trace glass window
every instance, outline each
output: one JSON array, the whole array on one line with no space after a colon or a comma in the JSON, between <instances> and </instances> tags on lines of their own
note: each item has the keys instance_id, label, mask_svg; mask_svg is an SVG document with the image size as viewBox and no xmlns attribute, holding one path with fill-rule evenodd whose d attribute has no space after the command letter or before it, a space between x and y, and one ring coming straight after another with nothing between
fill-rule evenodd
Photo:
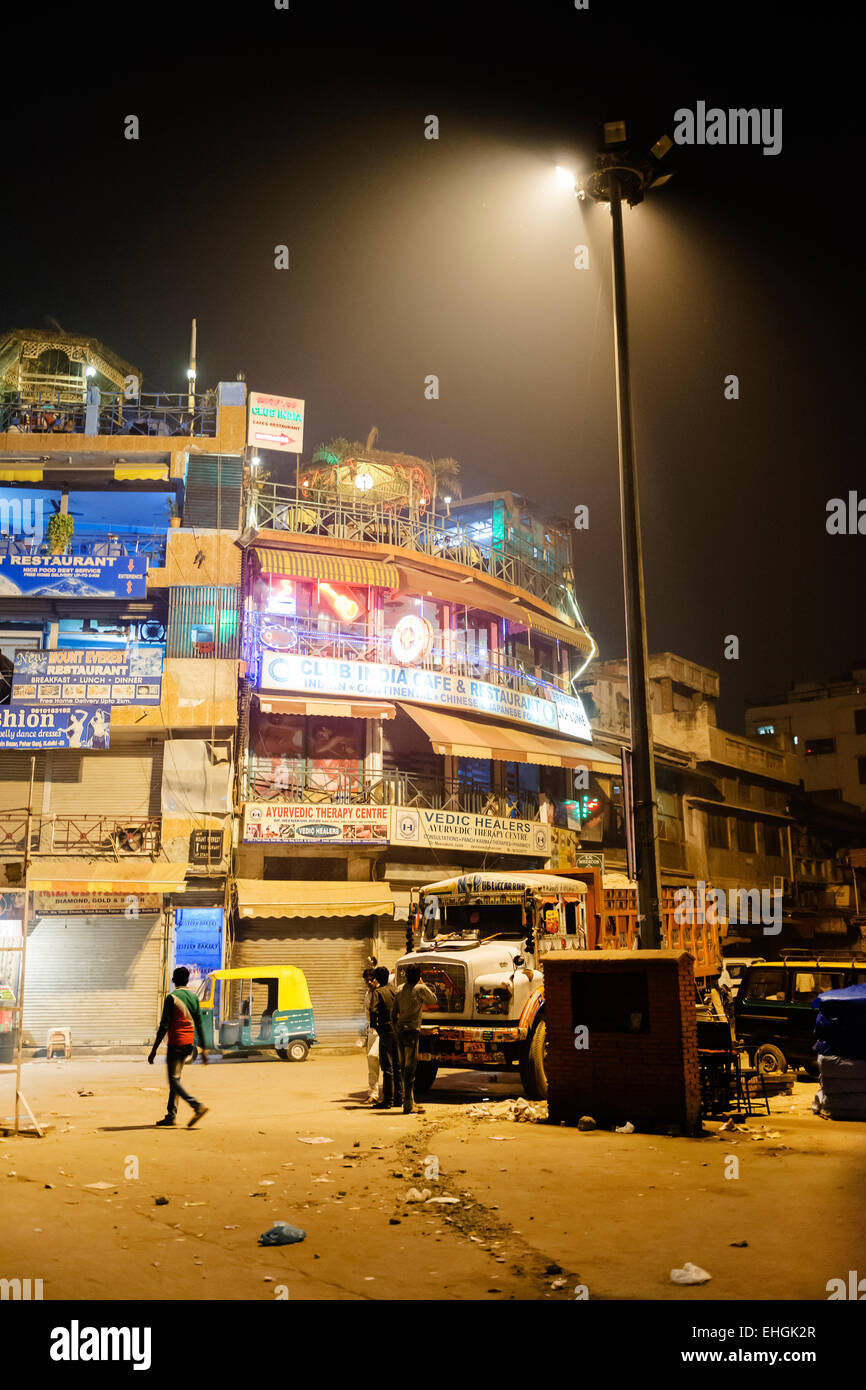
<instances>
[{"instance_id":1,"label":"glass window","mask_svg":"<svg viewBox=\"0 0 866 1390\"><path fill-rule=\"evenodd\" d=\"M835 753L835 739L831 737L829 738L818 738L806 739L804 747L806 756L826 755Z\"/></svg>"},{"instance_id":2,"label":"glass window","mask_svg":"<svg viewBox=\"0 0 866 1390\"><path fill-rule=\"evenodd\" d=\"M866 734L866 708L862 708L854 710L855 730L855 734Z\"/></svg>"},{"instance_id":3,"label":"glass window","mask_svg":"<svg viewBox=\"0 0 866 1390\"><path fill-rule=\"evenodd\" d=\"M711 848L729 849L728 825L728 817L710 813L708 817L708 843Z\"/></svg>"},{"instance_id":4,"label":"glass window","mask_svg":"<svg viewBox=\"0 0 866 1390\"><path fill-rule=\"evenodd\" d=\"M767 856L772 857L780 857L782 853L781 836L780 828L776 825L772 824L765 824L763 828L764 840L764 851Z\"/></svg>"},{"instance_id":5,"label":"glass window","mask_svg":"<svg viewBox=\"0 0 866 1390\"><path fill-rule=\"evenodd\" d=\"M751 854L755 853L755 827L754 822L737 817L737 848L742 853Z\"/></svg>"},{"instance_id":6,"label":"glass window","mask_svg":"<svg viewBox=\"0 0 866 1390\"><path fill-rule=\"evenodd\" d=\"M786 999L786 972L783 968L755 969L751 975L746 988L745 998L754 1001L764 1001L781 1002Z\"/></svg>"}]
</instances>

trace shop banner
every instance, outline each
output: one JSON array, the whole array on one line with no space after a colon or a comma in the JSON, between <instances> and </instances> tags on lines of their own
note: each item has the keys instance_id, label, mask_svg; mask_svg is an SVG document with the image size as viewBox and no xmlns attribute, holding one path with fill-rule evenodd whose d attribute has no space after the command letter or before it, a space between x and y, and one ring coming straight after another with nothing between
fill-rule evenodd
<instances>
[{"instance_id":1,"label":"shop banner","mask_svg":"<svg viewBox=\"0 0 866 1390\"><path fill-rule=\"evenodd\" d=\"M185 966L190 972L189 988L201 998L205 981L209 973L222 969L223 908L176 909L175 917L174 968Z\"/></svg>"},{"instance_id":2,"label":"shop banner","mask_svg":"<svg viewBox=\"0 0 866 1390\"><path fill-rule=\"evenodd\" d=\"M142 598L146 596L147 556L28 555L8 555L0 558L0 596L95 598L111 597Z\"/></svg>"},{"instance_id":3,"label":"shop banner","mask_svg":"<svg viewBox=\"0 0 866 1390\"><path fill-rule=\"evenodd\" d=\"M501 854L537 856L547 858L550 854L550 827L537 822L457 811L395 807L391 811L391 839L394 844L458 851L491 851Z\"/></svg>"},{"instance_id":4,"label":"shop banner","mask_svg":"<svg viewBox=\"0 0 866 1390\"><path fill-rule=\"evenodd\" d=\"M591 742L591 728L582 704L578 699L559 694L550 700L469 678L404 666L347 661L266 651L262 653L261 690L282 691L411 701L450 710L492 715L556 732L563 732Z\"/></svg>"},{"instance_id":5,"label":"shop banner","mask_svg":"<svg viewBox=\"0 0 866 1390\"><path fill-rule=\"evenodd\" d=\"M137 893L131 888L127 894L93 892L89 893L82 892L50 893L38 891L34 893L34 911L37 916L52 915L64 916L71 915L94 915L137 916L158 913L161 907L161 897L156 893Z\"/></svg>"},{"instance_id":6,"label":"shop banner","mask_svg":"<svg viewBox=\"0 0 866 1390\"><path fill-rule=\"evenodd\" d=\"M244 804L244 843L323 844L387 844L389 837L389 808L385 806L330 803L311 804L307 803L260 802Z\"/></svg>"},{"instance_id":7,"label":"shop banner","mask_svg":"<svg viewBox=\"0 0 866 1390\"><path fill-rule=\"evenodd\" d=\"M0 749L57 749L70 748L107 749L109 745L110 721L110 707L105 705L52 705L39 708L0 706Z\"/></svg>"},{"instance_id":8,"label":"shop banner","mask_svg":"<svg viewBox=\"0 0 866 1390\"><path fill-rule=\"evenodd\" d=\"M261 448L298 454L303 453L304 401L296 398L285 398L258 392L249 392L248 445L254 449Z\"/></svg>"},{"instance_id":9,"label":"shop banner","mask_svg":"<svg viewBox=\"0 0 866 1390\"><path fill-rule=\"evenodd\" d=\"M127 649L105 650L82 648L49 651L19 650L15 651L11 705L49 705L88 702L117 706L126 705L156 705L160 704L163 654L160 646L132 646Z\"/></svg>"}]
</instances>

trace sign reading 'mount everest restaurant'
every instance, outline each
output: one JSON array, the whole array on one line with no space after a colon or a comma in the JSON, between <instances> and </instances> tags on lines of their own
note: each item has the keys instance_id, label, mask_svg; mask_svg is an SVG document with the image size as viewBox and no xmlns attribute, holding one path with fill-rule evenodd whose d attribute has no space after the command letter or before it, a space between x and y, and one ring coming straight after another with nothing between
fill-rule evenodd
<instances>
[{"instance_id":1,"label":"sign reading 'mount everest restaurant'","mask_svg":"<svg viewBox=\"0 0 866 1390\"><path fill-rule=\"evenodd\" d=\"M459 712L489 714L591 741L591 728L581 702L576 698L556 693L552 700L466 677L401 666L348 661L274 652L263 652L260 688L267 691L291 691L311 695L322 694L364 698L405 700Z\"/></svg>"}]
</instances>

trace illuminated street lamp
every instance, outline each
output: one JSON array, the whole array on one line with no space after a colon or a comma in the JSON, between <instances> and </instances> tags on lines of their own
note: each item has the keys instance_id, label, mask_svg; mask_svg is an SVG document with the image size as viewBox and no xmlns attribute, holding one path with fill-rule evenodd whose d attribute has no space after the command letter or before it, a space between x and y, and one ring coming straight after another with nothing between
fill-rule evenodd
<instances>
[{"instance_id":1,"label":"illuminated street lamp","mask_svg":"<svg viewBox=\"0 0 866 1390\"><path fill-rule=\"evenodd\" d=\"M446 513L448 518L450 518L450 506L452 499L451 495L446 495L442 497L446 508Z\"/></svg>"},{"instance_id":2,"label":"illuminated street lamp","mask_svg":"<svg viewBox=\"0 0 866 1390\"><path fill-rule=\"evenodd\" d=\"M613 299L617 400L620 491L633 789L633 816L640 944L643 949L659 949L662 945L662 930L657 808L647 669L646 619L638 489L631 396L622 211L623 198L631 207L641 203L647 190L666 182L671 175L658 173L658 163L673 145L665 135L651 148L649 156L637 157L625 148L626 130L624 121L604 124L604 151L596 156L594 170L576 181L566 170L557 168L558 181L572 188L579 199L589 198L611 210Z\"/></svg>"}]
</instances>

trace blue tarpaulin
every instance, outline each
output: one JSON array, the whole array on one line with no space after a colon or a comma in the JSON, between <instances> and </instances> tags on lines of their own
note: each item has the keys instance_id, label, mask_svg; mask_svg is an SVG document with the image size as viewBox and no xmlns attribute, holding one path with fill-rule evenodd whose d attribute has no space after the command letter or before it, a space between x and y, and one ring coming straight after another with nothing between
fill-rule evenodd
<instances>
[{"instance_id":1,"label":"blue tarpaulin","mask_svg":"<svg viewBox=\"0 0 866 1390\"><path fill-rule=\"evenodd\" d=\"M835 990L826 991L813 999L812 1006L816 1011L814 1051L820 1054L833 1054L839 1057L866 1060L866 982Z\"/></svg>"}]
</instances>

